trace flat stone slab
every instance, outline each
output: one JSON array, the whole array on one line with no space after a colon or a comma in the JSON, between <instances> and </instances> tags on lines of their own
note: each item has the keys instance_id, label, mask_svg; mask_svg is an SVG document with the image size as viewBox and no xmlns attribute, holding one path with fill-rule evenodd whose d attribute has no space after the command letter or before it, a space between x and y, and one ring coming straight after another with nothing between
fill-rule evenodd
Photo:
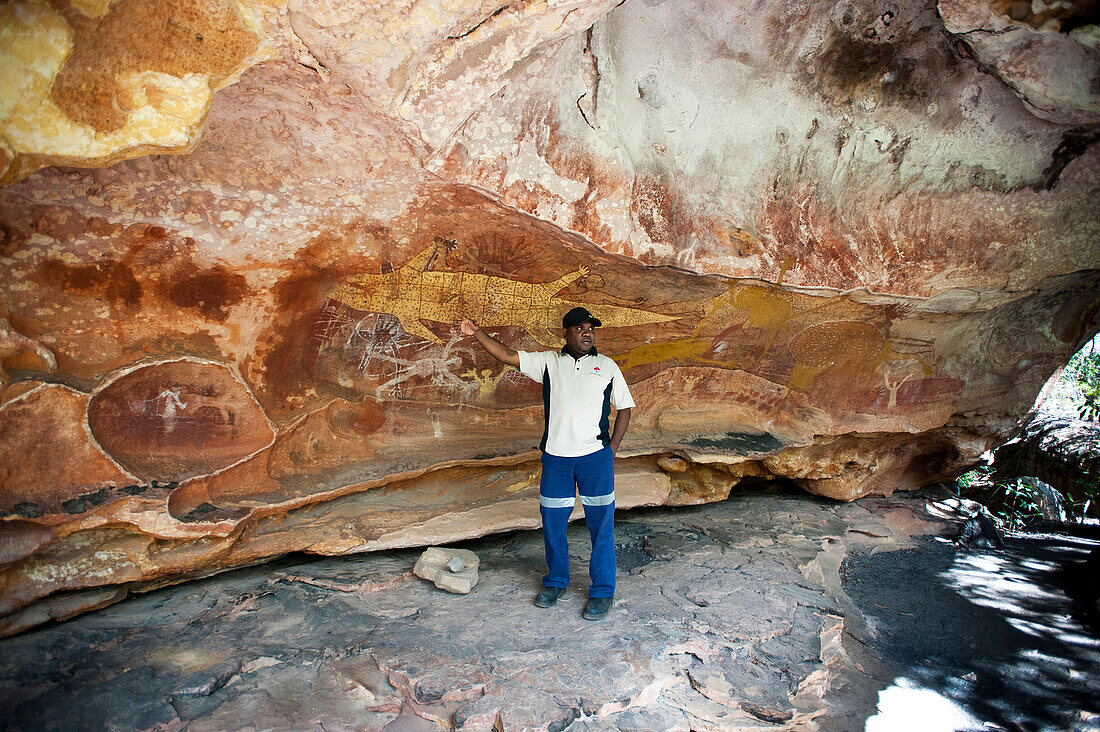
<instances>
[{"instance_id":1,"label":"flat stone slab","mask_svg":"<svg viewBox=\"0 0 1100 732\"><path fill-rule=\"evenodd\" d=\"M557 605L543 610L532 605L544 568L540 533L520 532L464 543L480 560L480 581L467 596L444 593L411 574L418 550L309 560L298 556L152 592L70 621L0 640L0 717L6 730L96 728L217 730L234 729L485 730L851 730L894 710L888 701L929 689L975 719L996 722L1036 700L1023 681L1034 677L1068 702L1061 712L1033 713L1040 730L1073 715L1078 729L1092 729L1084 699L1097 698L1098 642L1073 616L1070 602L1028 556L1034 546L1017 542L1005 554L959 552L947 539L958 529L925 513L926 498L863 499L859 511L802 494L740 493L725 502L690 508L621 512L617 520L618 590L609 617L595 624L580 618L586 597L588 537L583 524L570 527L573 582ZM1028 622L1051 632L1000 634L981 642L969 668L964 650L928 663L927 638L941 638L940 650L994 622L1019 622L984 600L1004 595L996 585L1026 573ZM1040 556L1043 568L1075 560L1082 546ZM1018 673L1019 685L987 686L1001 663ZM952 696L956 673L971 692ZM907 645L891 635L903 627Z\"/></svg>"},{"instance_id":2,"label":"flat stone slab","mask_svg":"<svg viewBox=\"0 0 1100 732\"><path fill-rule=\"evenodd\" d=\"M479 559L475 553L468 550L452 548L433 548L426 549L414 565L413 573L417 576L432 582L441 589L457 594L468 594L479 581Z\"/></svg>"}]
</instances>

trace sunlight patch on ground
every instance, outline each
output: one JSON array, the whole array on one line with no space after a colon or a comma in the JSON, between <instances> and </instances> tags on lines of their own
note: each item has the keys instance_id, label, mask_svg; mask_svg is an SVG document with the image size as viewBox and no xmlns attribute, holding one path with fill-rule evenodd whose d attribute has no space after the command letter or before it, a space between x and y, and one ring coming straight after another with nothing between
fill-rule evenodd
<instances>
[{"instance_id":1,"label":"sunlight patch on ground","mask_svg":"<svg viewBox=\"0 0 1100 732\"><path fill-rule=\"evenodd\" d=\"M922 687L908 678L898 677L891 686L879 692L878 713L866 720L865 732L958 732L989 729L986 725L955 702L930 689Z\"/></svg>"}]
</instances>

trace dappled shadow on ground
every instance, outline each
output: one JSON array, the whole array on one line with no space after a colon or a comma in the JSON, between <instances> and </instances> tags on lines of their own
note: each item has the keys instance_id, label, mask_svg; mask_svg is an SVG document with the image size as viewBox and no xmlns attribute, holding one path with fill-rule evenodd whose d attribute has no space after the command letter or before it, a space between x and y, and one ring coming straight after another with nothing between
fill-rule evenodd
<instances>
[{"instance_id":1,"label":"dappled shadow on ground","mask_svg":"<svg viewBox=\"0 0 1100 732\"><path fill-rule=\"evenodd\" d=\"M867 732L919 729L925 732L1000 728L1012 730L1100 730L1100 641L1089 623L1088 609L1074 598L1089 594L1079 583L1098 581L1081 571L1095 542L1067 537L1011 537L1003 550L965 551L942 539L925 541L919 549L853 557L844 564L844 588L866 617L868 635L894 677L879 694L878 713L866 721ZM907 578L904 582L884 581L891 576Z\"/></svg>"}]
</instances>

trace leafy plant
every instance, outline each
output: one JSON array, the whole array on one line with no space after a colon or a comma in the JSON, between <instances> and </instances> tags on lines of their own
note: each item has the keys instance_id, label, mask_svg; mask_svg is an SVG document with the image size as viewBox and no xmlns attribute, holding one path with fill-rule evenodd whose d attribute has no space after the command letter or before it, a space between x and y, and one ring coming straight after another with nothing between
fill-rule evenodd
<instances>
[{"instance_id":1,"label":"leafy plant","mask_svg":"<svg viewBox=\"0 0 1100 732\"><path fill-rule=\"evenodd\" d=\"M997 490L1003 491L1004 497L1003 503L993 512L1006 523L1010 528L1015 529L1022 527L1030 520L1041 516L1041 506L1038 490L1034 484L1017 478L1013 480L997 484Z\"/></svg>"},{"instance_id":2,"label":"leafy plant","mask_svg":"<svg viewBox=\"0 0 1100 732\"><path fill-rule=\"evenodd\" d=\"M1073 479L1073 488L1067 492L1067 499L1070 505L1080 512L1082 516L1088 509L1090 503L1096 503L1100 498L1100 469L1095 466L1083 467L1080 476Z\"/></svg>"},{"instance_id":3,"label":"leafy plant","mask_svg":"<svg viewBox=\"0 0 1100 732\"><path fill-rule=\"evenodd\" d=\"M1078 413L1082 419L1096 421L1100 421L1100 381L1081 385L1082 401L1078 408Z\"/></svg>"},{"instance_id":4,"label":"leafy plant","mask_svg":"<svg viewBox=\"0 0 1100 732\"><path fill-rule=\"evenodd\" d=\"M1031 478L993 479L993 468L983 466L964 473L955 480L961 490L965 490L970 498L975 499L986 506L992 514L1009 530L1020 530L1043 515L1041 489Z\"/></svg>"},{"instance_id":5,"label":"leafy plant","mask_svg":"<svg viewBox=\"0 0 1100 732\"><path fill-rule=\"evenodd\" d=\"M1075 380L1080 396L1077 406L1077 413L1082 419L1093 420L1100 420L1100 352L1097 348L1097 340L1093 339L1086 348L1082 349L1071 358L1066 370Z\"/></svg>"},{"instance_id":6,"label":"leafy plant","mask_svg":"<svg viewBox=\"0 0 1100 732\"><path fill-rule=\"evenodd\" d=\"M969 488L979 484L985 481L988 475L992 472L992 468L987 466L980 466L958 476L955 483L961 488Z\"/></svg>"},{"instance_id":7,"label":"leafy plant","mask_svg":"<svg viewBox=\"0 0 1100 732\"><path fill-rule=\"evenodd\" d=\"M1046 403L1045 409L1064 414L1073 414L1083 419L1100 422L1100 335L1071 357L1066 367L1056 382Z\"/></svg>"}]
</instances>

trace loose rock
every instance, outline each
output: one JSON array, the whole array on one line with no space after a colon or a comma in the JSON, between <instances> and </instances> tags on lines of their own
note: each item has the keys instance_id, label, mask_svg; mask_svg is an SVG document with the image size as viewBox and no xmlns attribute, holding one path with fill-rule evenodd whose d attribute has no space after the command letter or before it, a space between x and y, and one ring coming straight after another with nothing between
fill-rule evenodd
<instances>
[{"instance_id":1,"label":"loose rock","mask_svg":"<svg viewBox=\"0 0 1100 732\"><path fill-rule=\"evenodd\" d=\"M446 548L429 548L421 556L415 564L413 571L417 576L432 582L438 587L449 592L460 594L468 594L478 582L479 578L478 570L479 560L476 554L469 550Z\"/></svg>"}]
</instances>

